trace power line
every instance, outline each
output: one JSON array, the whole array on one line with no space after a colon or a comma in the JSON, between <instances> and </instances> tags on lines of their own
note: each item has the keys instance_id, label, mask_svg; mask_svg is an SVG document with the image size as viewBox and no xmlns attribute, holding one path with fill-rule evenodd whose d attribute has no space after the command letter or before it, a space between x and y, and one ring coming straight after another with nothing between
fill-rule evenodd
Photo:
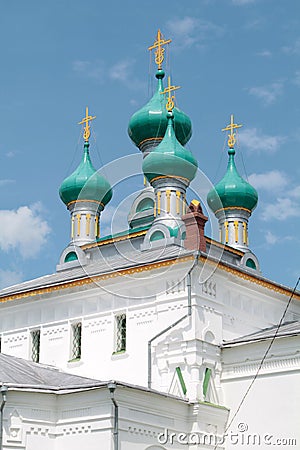
<instances>
[{"instance_id":1,"label":"power line","mask_svg":"<svg viewBox=\"0 0 300 450\"><path fill-rule=\"evenodd\" d=\"M298 279L292 292L283 313L279 323L273 336L267 349L264 354L262 359L256 372L252 380L240 402L234 414L226 428L224 434L228 431L241 408L252 387L258 376L264 363L269 352L278 334L280 328L286 315L288 309L295 293L297 289L298 285L300 281L300 277L298 277ZM216 450L218 446L218 444L217 443L213 450Z\"/></svg>"}]
</instances>

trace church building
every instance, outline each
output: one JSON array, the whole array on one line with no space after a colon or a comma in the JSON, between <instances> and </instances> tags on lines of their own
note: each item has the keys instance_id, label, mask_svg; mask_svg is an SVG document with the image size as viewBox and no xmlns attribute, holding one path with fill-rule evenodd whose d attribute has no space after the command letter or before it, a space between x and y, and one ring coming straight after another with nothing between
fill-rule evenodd
<instances>
[{"instance_id":1,"label":"church building","mask_svg":"<svg viewBox=\"0 0 300 450\"><path fill-rule=\"evenodd\" d=\"M251 217L258 201L258 193L240 174L235 162L237 125L232 114L225 130L228 134L228 164L223 177L215 186L205 187L208 196L204 199L198 193L188 205L187 193L199 174L198 163L193 153L185 147L192 135L191 119L175 105L175 87L163 69L165 46L170 42L158 31L154 44L149 49L154 51L156 66L156 89L151 99L129 119L128 135L143 157L140 169L145 178L145 186L136 196L128 213L128 227L124 231L106 236L101 235L101 220L117 186L93 166L93 147L90 142L90 123L94 118L87 109L81 122L83 129L82 157L76 170L61 183L59 194L69 213L70 241L63 250L53 273L0 290L0 331L1 343L0 366L0 450L66 450L70 449L139 450L268 448L283 445L287 448L300 448L298 409L300 402L300 292L265 278L258 259L251 248ZM208 210L216 217L218 238L207 235Z\"/></svg>"}]
</instances>

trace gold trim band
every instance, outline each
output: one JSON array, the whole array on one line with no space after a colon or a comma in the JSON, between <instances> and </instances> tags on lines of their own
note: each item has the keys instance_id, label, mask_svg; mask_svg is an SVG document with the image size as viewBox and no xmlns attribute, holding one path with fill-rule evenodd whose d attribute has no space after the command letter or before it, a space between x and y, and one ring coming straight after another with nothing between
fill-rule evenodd
<instances>
[{"instance_id":1,"label":"gold trim band","mask_svg":"<svg viewBox=\"0 0 300 450\"><path fill-rule=\"evenodd\" d=\"M180 179L187 181L189 184L190 180L184 177L171 175L165 175L163 176L159 176L152 179L151 182L155 181L159 179L169 178Z\"/></svg>"},{"instance_id":2,"label":"gold trim band","mask_svg":"<svg viewBox=\"0 0 300 450\"><path fill-rule=\"evenodd\" d=\"M101 205L104 209L105 205L103 203L95 200L90 200L79 199L72 201L67 204L67 206L71 205L72 204L84 202L95 203Z\"/></svg>"},{"instance_id":3,"label":"gold trim band","mask_svg":"<svg viewBox=\"0 0 300 450\"><path fill-rule=\"evenodd\" d=\"M217 210L216 210L214 214L216 214L220 211L232 210L233 209L238 210L242 210L250 213L251 215L252 211L246 208L242 207L237 207L231 206L233 207L220 208Z\"/></svg>"}]
</instances>

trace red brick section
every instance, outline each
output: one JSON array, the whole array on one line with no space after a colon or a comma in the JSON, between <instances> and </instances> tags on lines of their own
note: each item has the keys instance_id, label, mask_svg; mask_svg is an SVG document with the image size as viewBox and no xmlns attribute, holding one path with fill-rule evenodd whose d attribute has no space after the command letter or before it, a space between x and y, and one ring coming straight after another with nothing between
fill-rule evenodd
<instances>
[{"instance_id":1,"label":"red brick section","mask_svg":"<svg viewBox=\"0 0 300 450\"><path fill-rule=\"evenodd\" d=\"M196 200L192 200L191 204L190 204L188 213L182 216L182 220L184 221L186 228L186 238L184 242L185 248L191 250L199 250L206 253L206 241L205 237L204 232L205 225L208 220L208 217L204 215L200 202Z\"/></svg>"}]
</instances>

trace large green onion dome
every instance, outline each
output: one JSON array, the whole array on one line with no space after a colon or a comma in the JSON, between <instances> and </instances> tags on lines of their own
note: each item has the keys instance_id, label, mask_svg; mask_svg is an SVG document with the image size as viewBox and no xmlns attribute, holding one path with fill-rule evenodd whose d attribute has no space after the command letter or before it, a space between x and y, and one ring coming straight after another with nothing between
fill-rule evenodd
<instances>
[{"instance_id":1,"label":"large green onion dome","mask_svg":"<svg viewBox=\"0 0 300 450\"><path fill-rule=\"evenodd\" d=\"M156 72L156 77L158 80L157 89L153 96L148 103L133 115L130 120L128 128L128 133L131 139L138 148L143 152L148 148L156 146L163 139L167 126L168 121L167 116L165 94L161 94L164 90L162 81L165 75L164 70L160 69ZM174 127L176 136L179 142L184 146L188 141L192 134L192 127L190 118L183 112L179 109L175 107L173 110L174 118Z\"/></svg>"},{"instance_id":2,"label":"large green onion dome","mask_svg":"<svg viewBox=\"0 0 300 450\"><path fill-rule=\"evenodd\" d=\"M230 208L243 208L249 210L250 212L256 207L258 200L258 194L254 187L253 187L240 176L237 170L234 159L235 151L232 147L228 149L229 158L227 170L225 175L221 181L208 193L207 200L209 206L214 213L221 209Z\"/></svg>"},{"instance_id":3,"label":"large green onion dome","mask_svg":"<svg viewBox=\"0 0 300 450\"><path fill-rule=\"evenodd\" d=\"M84 152L82 160L77 169L68 177L64 180L59 190L59 194L61 199L66 205L79 199L83 201L84 200L99 202L103 207L112 199L112 191L109 182L102 176L98 174L91 161L89 153L89 142L84 142Z\"/></svg>"},{"instance_id":4,"label":"large green onion dome","mask_svg":"<svg viewBox=\"0 0 300 450\"><path fill-rule=\"evenodd\" d=\"M159 145L150 152L148 156L144 159L142 168L145 175L149 182L153 181L156 177L165 177L165 176L182 178L187 180L189 182L194 178L197 170L198 164L192 153L181 145L176 136L173 124L174 117L172 113L168 113L168 123L164 138Z\"/></svg>"}]
</instances>

